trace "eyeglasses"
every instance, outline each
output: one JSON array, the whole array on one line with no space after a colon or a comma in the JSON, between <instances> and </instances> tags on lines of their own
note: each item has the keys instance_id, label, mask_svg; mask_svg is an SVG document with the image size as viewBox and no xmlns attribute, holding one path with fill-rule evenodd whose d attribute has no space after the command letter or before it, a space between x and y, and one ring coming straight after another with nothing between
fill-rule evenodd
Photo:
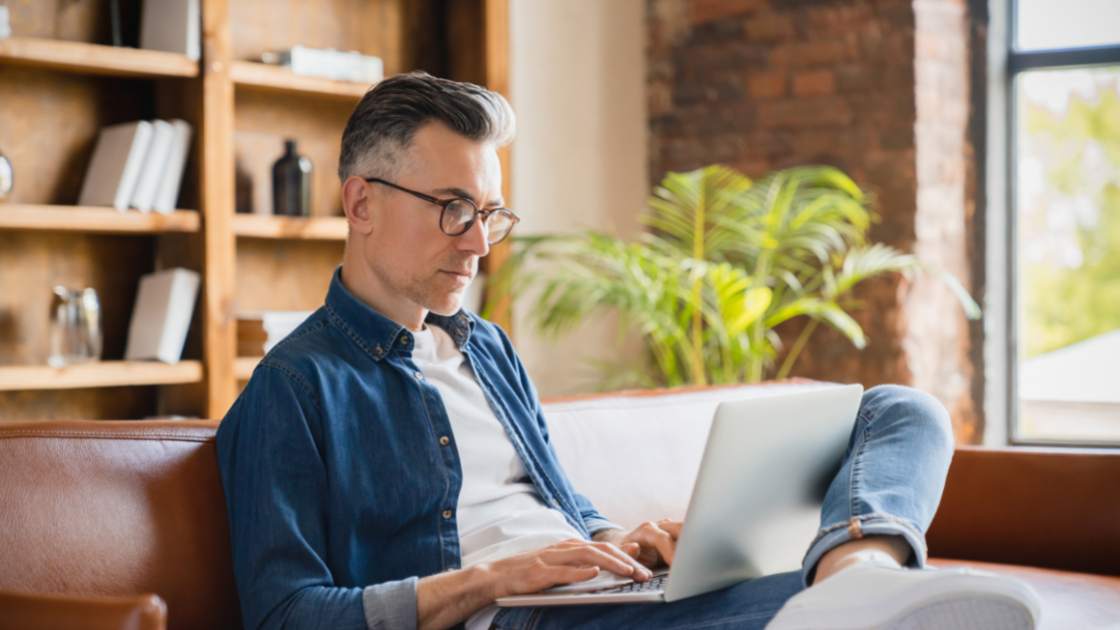
<instances>
[{"instance_id":1,"label":"eyeglasses","mask_svg":"<svg viewBox=\"0 0 1120 630\"><path fill-rule=\"evenodd\" d=\"M507 208L497 208L489 210L480 210L474 201L466 198L459 198L443 200L415 191L400 186L378 178L365 178L366 182L379 183L404 192L442 207L440 218L440 228L447 236L457 236L465 233L472 227L477 217L481 215L483 225L488 229L487 240L490 245L497 244L506 238L515 224L519 222L519 217Z\"/></svg>"}]
</instances>

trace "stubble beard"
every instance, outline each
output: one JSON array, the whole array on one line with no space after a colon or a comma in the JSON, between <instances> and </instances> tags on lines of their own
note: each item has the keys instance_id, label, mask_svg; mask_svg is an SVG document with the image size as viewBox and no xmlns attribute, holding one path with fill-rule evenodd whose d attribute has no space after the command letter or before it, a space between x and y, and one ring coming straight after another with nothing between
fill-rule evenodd
<instances>
[{"instance_id":1,"label":"stubble beard","mask_svg":"<svg viewBox=\"0 0 1120 630\"><path fill-rule=\"evenodd\" d=\"M453 315L460 310L466 289L456 290L445 289L447 280L440 269L447 268L459 270L467 266L467 261L460 260L454 263L436 265L434 271L426 277L415 275L408 269L399 274L388 272L374 264L373 270L383 284L397 295L405 298L437 315L446 316ZM470 262L473 278L477 273L477 258Z\"/></svg>"}]
</instances>

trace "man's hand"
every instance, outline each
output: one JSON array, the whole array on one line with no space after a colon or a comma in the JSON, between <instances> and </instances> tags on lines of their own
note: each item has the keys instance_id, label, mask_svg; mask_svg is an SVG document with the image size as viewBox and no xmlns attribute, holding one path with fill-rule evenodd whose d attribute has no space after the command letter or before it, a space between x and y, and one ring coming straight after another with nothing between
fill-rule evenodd
<instances>
[{"instance_id":1,"label":"man's hand","mask_svg":"<svg viewBox=\"0 0 1120 630\"><path fill-rule=\"evenodd\" d=\"M595 577L604 570L642 582L647 581L653 574L633 557L610 542L573 539L542 548L525 551L493 562L477 564L465 570L447 572L423 578L418 582L417 603L418 622L421 629L448 628L502 597L532 593L557 585L584 581Z\"/></svg>"},{"instance_id":2,"label":"man's hand","mask_svg":"<svg viewBox=\"0 0 1120 630\"><path fill-rule=\"evenodd\" d=\"M608 542L590 542L583 540L573 539L547 547L527 551L494 562L481 565L492 576L490 600L513 595L535 593L555 585L581 582L595 577L603 570L640 581L647 581L652 574L631 556L625 553L617 546Z\"/></svg>"},{"instance_id":3,"label":"man's hand","mask_svg":"<svg viewBox=\"0 0 1120 630\"><path fill-rule=\"evenodd\" d=\"M679 538L683 522L666 519L655 522L647 521L628 533L618 530L606 530L598 532L594 537L595 541L610 542L617 546L646 567L652 568L662 564L672 565L677 539Z\"/></svg>"}]
</instances>

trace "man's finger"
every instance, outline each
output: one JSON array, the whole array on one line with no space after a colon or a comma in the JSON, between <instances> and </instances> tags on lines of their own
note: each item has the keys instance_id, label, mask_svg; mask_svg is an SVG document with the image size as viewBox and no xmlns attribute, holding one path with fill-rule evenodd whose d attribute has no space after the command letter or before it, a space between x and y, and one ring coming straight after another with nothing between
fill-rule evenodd
<instances>
[{"instance_id":1,"label":"man's finger","mask_svg":"<svg viewBox=\"0 0 1120 630\"><path fill-rule=\"evenodd\" d=\"M511 576L508 593L512 595L535 593L557 585L581 582L591 579L599 575L600 569L595 566L573 566L560 564L556 565L537 566L528 572L521 572Z\"/></svg>"},{"instance_id":2,"label":"man's finger","mask_svg":"<svg viewBox=\"0 0 1120 630\"><path fill-rule=\"evenodd\" d=\"M660 529L660 535L654 536L654 543L662 559L667 565L671 566L674 558L676 541L674 536Z\"/></svg>"},{"instance_id":3,"label":"man's finger","mask_svg":"<svg viewBox=\"0 0 1120 630\"><path fill-rule=\"evenodd\" d=\"M641 558L650 566L654 566L660 561L671 566L675 551L675 537L669 532L652 523L648 523L641 526L631 533L631 539L639 543L642 547Z\"/></svg>"},{"instance_id":4,"label":"man's finger","mask_svg":"<svg viewBox=\"0 0 1120 630\"><path fill-rule=\"evenodd\" d=\"M670 534L674 540L679 539L683 525L683 521L678 521L667 519L657 522L658 527Z\"/></svg>"},{"instance_id":5,"label":"man's finger","mask_svg":"<svg viewBox=\"0 0 1120 630\"><path fill-rule=\"evenodd\" d=\"M635 562L615 546L613 553L605 551L592 544L555 551L547 557L547 562L552 565L570 565L574 566L593 565L621 576L631 577L642 582L650 576L649 571Z\"/></svg>"},{"instance_id":6,"label":"man's finger","mask_svg":"<svg viewBox=\"0 0 1120 630\"><path fill-rule=\"evenodd\" d=\"M581 582L592 579L598 576L601 570L598 567L593 565L581 567L566 565L557 565L549 567L545 576L547 579L547 585L536 588L531 592L535 592L561 584L569 584Z\"/></svg>"},{"instance_id":7,"label":"man's finger","mask_svg":"<svg viewBox=\"0 0 1120 630\"><path fill-rule=\"evenodd\" d=\"M634 572L629 574L624 574L638 581L644 581L653 576L645 566L640 563L633 554L623 550L618 546L612 543L596 543L596 547L604 552L621 559L633 568ZM640 545L638 545L638 553L640 553Z\"/></svg>"}]
</instances>

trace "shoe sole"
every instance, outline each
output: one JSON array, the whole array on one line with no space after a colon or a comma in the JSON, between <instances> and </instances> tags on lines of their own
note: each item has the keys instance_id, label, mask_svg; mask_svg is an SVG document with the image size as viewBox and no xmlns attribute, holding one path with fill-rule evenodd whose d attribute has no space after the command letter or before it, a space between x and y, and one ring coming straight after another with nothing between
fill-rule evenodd
<instances>
[{"instance_id":1,"label":"shoe sole","mask_svg":"<svg viewBox=\"0 0 1120 630\"><path fill-rule=\"evenodd\" d=\"M1034 630L1040 617L1037 596L1029 585L1018 580L991 580L994 576L969 572L946 572L916 588L900 593L900 599L915 598L910 604L895 607L883 602L873 606L828 612L791 609L780 612L770 630Z\"/></svg>"},{"instance_id":2,"label":"shoe sole","mask_svg":"<svg viewBox=\"0 0 1120 630\"><path fill-rule=\"evenodd\" d=\"M1036 627L1031 613L1022 603L1015 600L990 596L962 598L928 604L908 613L900 619L883 627L883 630L1032 630Z\"/></svg>"}]
</instances>

